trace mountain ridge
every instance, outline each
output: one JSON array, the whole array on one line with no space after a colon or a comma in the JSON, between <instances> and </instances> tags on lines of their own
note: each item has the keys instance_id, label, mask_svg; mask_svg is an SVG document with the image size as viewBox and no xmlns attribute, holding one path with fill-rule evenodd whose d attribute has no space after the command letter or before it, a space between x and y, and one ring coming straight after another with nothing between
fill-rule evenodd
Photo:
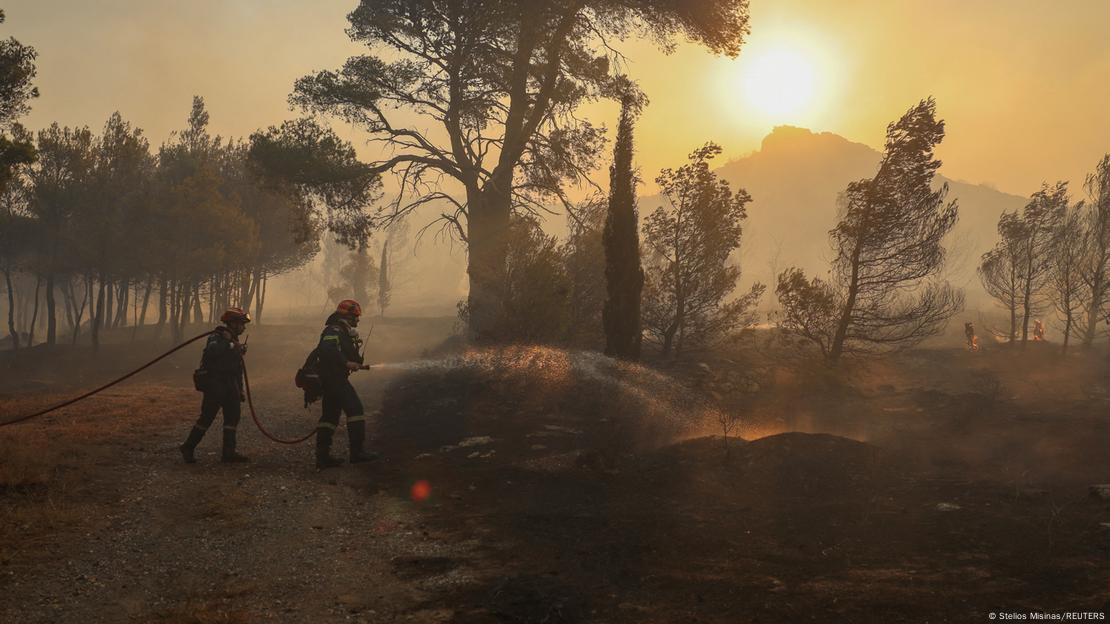
<instances>
[{"instance_id":1,"label":"mountain ridge","mask_svg":"<svg viewBox=\"0 0 1110 624\"><path fill-rule=\"evenodd\" d=\"M744 188L751 196L740 259L745 283L761 282L773 287L776 273L790 266L800 267L809 274L823 276L828 273L831 254L827 234L836 224L837 196L853 181L874 176L882 155L878 150L831 132L818 132L795 126L776 126L761 142L760 149L723 164L714 171L735 189ZM945 271L946 276L955 286L968 287L969 298L978 298L976 268L979 257L995 243L997 218L1005 211L1019 209L1026 204L1026 198L1001 191L989 185L976 184L938 174L936 183L949 185L948 198L959 202L959 220L945 241L950 256ZM641 214L646 215L661 203L660 195L640 197Z\"/></svg>"}]
</instances>

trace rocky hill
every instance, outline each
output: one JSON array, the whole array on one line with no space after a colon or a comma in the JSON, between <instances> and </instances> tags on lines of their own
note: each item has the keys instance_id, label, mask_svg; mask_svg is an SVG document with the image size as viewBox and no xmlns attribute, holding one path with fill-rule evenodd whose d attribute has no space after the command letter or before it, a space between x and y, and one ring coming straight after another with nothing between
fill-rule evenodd
<instances>
[{"instance_id":1,"label":"rocky hill","mask_svg":"<svg viewBox=\"0 0 1110 624\"><path fill-rule=\"evenodd\" d=\"M836 222L837 198L850 182L874 175L881 157L880 151L829 132L816 133L804 128L780 126L765 137L759 150L723 165L716 171L735 188L743 187L753 196L741 255L745 282L760 281L771 285L776 272L792 265L801 267L811 274L824 275L827 271L831 254L827 234ZM978 258L996 241L996 224L1000 213L1021 208L1026 199L988 187L938 176L938 184L948 183L950 190L949 197L960 200L960 220L947 242L950 252L949 277L954 284L967 287L970 301L980 296L975 270ZM645 215L660 204L658 195L640 198L640 212Z\"/></svg>"}]
</instances>

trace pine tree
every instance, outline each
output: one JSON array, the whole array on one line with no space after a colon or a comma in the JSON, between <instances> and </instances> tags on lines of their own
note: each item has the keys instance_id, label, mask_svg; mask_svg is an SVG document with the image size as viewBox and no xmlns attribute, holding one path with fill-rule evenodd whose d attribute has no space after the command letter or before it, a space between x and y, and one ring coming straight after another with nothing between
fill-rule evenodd
<instances>
[{"instance_id":1,"label":"pine tree","mask_svg":"<svg viewBox=\"0 0 1110 624\"><path fill-rule=\"evenodd\" d=\"M729 184L710 169L710 161L722 153L722 147L709 143L690 154L688 163L677 169L663 169L657 179L664 203L646 218L644 227L645 247L649 252L643 299L643 324L649 336L660 343L663 357L679 356L689 349L711 346L752 322L754 307L766 288L757 282L747 293L733 298L741 273L741 266L730 258L741 244L746 208L752 197L743 189L732 190Z\"/></svg>"},{"instance_id":2,"label":"pine tree","mask_svg":"<svg viewBox=\"0 0 1110 624\"><path fill-rule=\"evenodd\" d=\"M1089 198L1085 205L1085 229L1087 233L1087 253L1081 265L1080 276L1083 282L1082 296L1084 312L1083 324L1079 329L1084 348L1091 348L1097 335L1099 322L1104 316L1104 311L1110 300L1110 154L1106 154L1099 162L1094 173L1087 176L1085 185Z\"/></svg>"},{"instance_id":3,"label":"pine tree","mask_svg":"<svg viewBox=\"0 0 1110 624\"><path fill-rule=\"evenodd\" d=\"M298 80L290 102L308 114L329 116L354 124L387 147L367 170L370 174L397 173L402 183L392 216L401 216L432 200L450 200L455 188L466 197L442 217L466 240L469 285L467 322L470 335L481 343L515 338L499 327L509 294L506 275L513 218L565 198L567 186L580 183L602 146L600 130L577 113L582 105L622 92L613 88L621 57L615 46L634 32L650 32L652 40L666 46L681 37L720 53L737 55L748 30L748 0L692 0L661 2L594 0L530 0L526 2L390 1L362 0L349 15L351 39L366 46L369 52L349 59L341 69L310 74ZM430 126L446 130L428 134Z\"/></svg>"},{"instance_id":4,"label":"pine tree","mask_svg":"<svg viewBox=\"0 0 1110 624\"><path fill-rule=\"evenodd\" d=\"M633 127L636 103L627 97L623 103L614 153L614 161L610 170L611 185L607 214L603 234L607 296L603 311L603 324L606 337L605 353L612 356L635 360L640 356L642 338L640 308L644 277L640 257L635 189L637 181L632 162L633 152Z\"/></svg>"},{"instance_id":5,"label":"pine tree","mask_svg":"<svg viewBox=\"0 0 1110 624\"><path fill-rule=\"evenodd\" d=\"M842 197L842 219L830 233L835 255L831 280L807 279L793 267L779 275L777 294L785 309L783 329L819 344L828 363L835 365L844 353L883 353L908 348L942 331L948 319L963 307L963 294L939 278L946 255L941 242L957 221L957 201L946 201L947 185L934 189L931 184L941 163L934 156L934 148L944 137L944 122L936 119L935 101L930 97L909 110L899 121L888 126L885 153L875 177L851 183ZM833 317L825 318L822 313L832 311Z\"/></svg>"}]
</instances>

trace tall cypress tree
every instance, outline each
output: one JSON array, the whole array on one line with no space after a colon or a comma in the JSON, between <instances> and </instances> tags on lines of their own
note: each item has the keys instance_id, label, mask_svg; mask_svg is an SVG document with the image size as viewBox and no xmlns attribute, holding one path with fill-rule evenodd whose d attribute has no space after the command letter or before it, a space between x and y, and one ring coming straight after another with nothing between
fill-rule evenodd
<instances>
[{"instance_id":1,"label":"tall cypress tree","mask_svg":"<svg viewBox=\"0 0 1110 624\"><path fill-rule=\"evenodd\" d=\"M606 268L607 296L603 311L603 322L606 339L605 353L611 356L634 360L639 359L642 339L640 306L644 277L640 256L635 189L637 180L633 168L633 124L638 104L629 96L623 102L614 152L614 161L610 169L610 194L603 236Z\"/></svg>"},{"instance_id":2,"label":"tall cypress tree","mask_svg":"<svg viewBox=\"0 0 1110 624\"><path fill-rule=\"evenodd\" d=\"M390 303L392 286L389 263L389 241L387 238L383 243L379 268L378 302L379 306L380 317L384 318L386 310Z\"/></svg>"}]
</instances>

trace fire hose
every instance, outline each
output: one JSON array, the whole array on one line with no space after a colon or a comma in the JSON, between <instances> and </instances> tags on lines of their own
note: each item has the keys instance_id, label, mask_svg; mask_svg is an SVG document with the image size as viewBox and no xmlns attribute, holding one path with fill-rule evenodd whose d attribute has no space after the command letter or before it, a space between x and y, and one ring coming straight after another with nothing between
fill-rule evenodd
<instances>
[{"instance_id":1,"label":"fire hose","mask_svg":"<svg viewBox=\"0 0 1110 624\"><path fill-rule=\"evenodd\" d=\"M207 331L176 346L136 369L129 372L124 375L81 395L45 409L7 421L0 422L0 427L7 426L27 421L63 408L95 395L111 387L120 383L151 366L188 345L210 335L214 331Z\"/></svg>"},{"instance_id":2,"label":"fire hose","mask_svg":"<svg viewBox=\"0 0 1110 624\"><path fill-rule=\"evenodd\" d=\"M214 331L208 331L194 337L178 345L139 367L105 384L71 399L44 409L6 421L0 422L0 427L21 423L66 407L93 396L126 380L192 343L211 335ZM249 380L244 362L243 369L245 390L249 409L252 419L259 430L264 436L273 441L282 444L299 444L315 434L315 429L302 437L295 439L281 439L269 433L264 427L258 417L254 408L250 390Z\"/></svg>"},{"instance_id":3,"label":"fire hose","mask_svg":"<svg viewBox=\"0 0 1110 624\"><path fill-rule=\"evenodd\" d=\"M302 437L294 439L285 439L279 438L271 434L266 430L257 416L253 403L246 366L244 361L243 365L244 385L248 406L252 419L259 430L265 437L277 443L289 445L294 445L305 441L316 433L315 427Z\"/></svg>"}]
</instances>

